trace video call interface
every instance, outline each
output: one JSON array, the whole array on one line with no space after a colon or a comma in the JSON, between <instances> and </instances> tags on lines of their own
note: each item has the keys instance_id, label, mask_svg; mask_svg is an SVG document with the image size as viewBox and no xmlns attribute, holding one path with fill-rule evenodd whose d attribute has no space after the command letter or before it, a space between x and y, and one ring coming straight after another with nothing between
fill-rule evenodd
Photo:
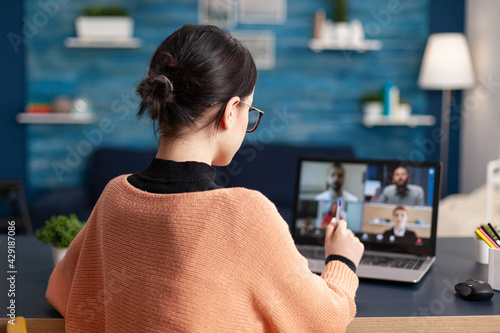
<instances>
[{"instance_id":1,"label":"video call interface","mask_svg":"<svg viewBox=\"0 0 500 333\"><path fill-rule=\"evenodd\" d=\"M365 245L374 244L415 248L426 245L431 237L433 212L432 207L437 170L433 167L405 166L397 164L342 163L338 164L327 161L301 161L295 229L296 234L303 238L324 238L325 228L336 215L338 199L342 198L341 218L347 220L347 225Z\"/></svg>"}]
</instances>

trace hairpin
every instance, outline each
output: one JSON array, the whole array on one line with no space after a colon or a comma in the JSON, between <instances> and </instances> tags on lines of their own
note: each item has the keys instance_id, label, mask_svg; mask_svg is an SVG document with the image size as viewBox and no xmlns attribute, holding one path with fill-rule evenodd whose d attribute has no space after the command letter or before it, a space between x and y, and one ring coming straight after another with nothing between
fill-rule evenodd
<instances>
[{"instance_id":1,"label":"hairpin","mask_svg":"<svg viewBox=\"0 0 500 333\"><path fill-rule=\"evenodd\" d=\"M171 91L173 91L173 85L171 81L164 75L161 75L161 78L162 76L167 85L169 85Z\"/></svg>"}]
</instances>

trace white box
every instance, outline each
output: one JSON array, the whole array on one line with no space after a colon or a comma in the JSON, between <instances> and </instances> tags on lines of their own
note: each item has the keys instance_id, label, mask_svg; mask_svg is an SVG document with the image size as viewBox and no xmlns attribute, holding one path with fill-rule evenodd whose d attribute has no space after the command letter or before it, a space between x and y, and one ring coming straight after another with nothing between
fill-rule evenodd
<instances>
[{"instance_id":1,"label":"white box","mask_svg":"<svg viewBox=\"0 0 500 333\"><path fill-rule=\"evenodd\" d=\"M491 248L489 249L488 278L488 282L492 287L495 290L500 291L500 249L498 249Z\"/></svg>"},{"instance_id":2,"label":"white box","mask_svg":"<svg viewBox=\"0 0 500 333\"><path fill-rule=\"evenodd\" d=\"M93 40L105 40L128 39L133 36L134 25L134 21L131 17L123 16L105 16L95 17L79 16L75 22L77 35L78 37Z\"/></svg>"}]
</instances>

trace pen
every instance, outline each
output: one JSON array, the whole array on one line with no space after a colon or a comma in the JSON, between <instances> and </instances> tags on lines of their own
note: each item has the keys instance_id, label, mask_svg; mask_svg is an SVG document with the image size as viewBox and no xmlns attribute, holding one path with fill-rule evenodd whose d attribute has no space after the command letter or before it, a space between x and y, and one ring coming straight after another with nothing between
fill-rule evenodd
<instances>
[{"instance_id":1,"label":"pen","mask_svg":"<svg viewBox=\"0 0 500 333\"><path fill-rule=\"evenodd\" d=\"M493 232L497 239L497 244L500 243L500 236L496 230L492 225L491 223L488 223L488 225L490 228L492 232Z\"/></svg>"},{"instance_id":2,"label":"pen","mask_svg":"<svg viewBox=\"0 0 500 333\"><path fill-rule=\"evenodd\" d=\"M494 245L488 240L488 236L485 235L479 227L477 230L476 228L476 234L492 248L498 248L498 245Z\"/></svg>"},{"instance_id":3,"label":"pen","mask_svg":"<svg viewBox=\"0 0 500 333\"><path fill-rule=\"evenodd\" d=\"M340 214L342 207L342 200L343 199L339 198L337 203L336 218L335 216L336 222L337 223L339 222Z\"/></svg>"},{"instance_id":4,"label":"pen","mask_svg":"<svg viewBox=\"0 0 500 333\"><path fill-rule=\"evenodd\" d=\"M494 245L498 245L498 244L495 240L495 236L490 232L486 226L487 225L483 225L480 227L484 232L488 237L489 237L491 241Z\"/></svg>"},{"instance_id":5,"label":"pen","mask_svg":"<svg viewBox=\"0 0 500 333\"><path fill-rule=\"evenodd\" d=\"M500 245L499 247L498 245L487 231L485 228L483 229L480 228L480 232L488 239L495 249L500 249Z\"/></svg>"}]
</instances>

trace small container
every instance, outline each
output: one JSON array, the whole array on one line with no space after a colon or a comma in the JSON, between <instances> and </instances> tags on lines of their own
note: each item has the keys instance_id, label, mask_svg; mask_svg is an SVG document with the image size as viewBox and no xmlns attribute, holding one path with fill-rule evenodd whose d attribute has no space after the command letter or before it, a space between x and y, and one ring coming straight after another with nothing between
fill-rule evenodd
<instances>
[{"instance_id":1,"label":"small container","mask_svg":"<svg viewBox=\"0 0 500 333\"><path fill-rule=\"evenodd\" d=\"M52 250L52 254L54 265L55 266L57 265L60 260L64 257L66 253L68 248L56 248L55 246L51 246Z\"/></svg>"},{"instance_id":2,"label":"small container","mask_svg":"<svg viewBox=\"0 0 500 333\"><path fill-rule=\"evenodd\" d=\"M490 248L486 242L485 242L481 239L475 239L476 245L476 261L481 264L488 264L489 252L488 252Z\"/></svg>"},{"instance_id":3,"label":"small container","mask_svg":"<svg viewBox=\"0 0 500 333\"><path fill-rule=\"evenodd\" d=\"M412 109L410 104L408 103L401 103L399 106L399 121L404 122L409 121L411 117L411 113Z\"/></svg>"},{"instance_id":4,"label":"small container","mask_svg":"<svg viewBox=\"0 0 500 333\"><path fill-rule=\"evenodd\" d=\"M371 102L365 102L362 107L363 109L363 114L366 120L372 121L376 121L380 119L382 116L383 110L383 106L382 102L373 101Z\"/></svg>"}]
</instances>

